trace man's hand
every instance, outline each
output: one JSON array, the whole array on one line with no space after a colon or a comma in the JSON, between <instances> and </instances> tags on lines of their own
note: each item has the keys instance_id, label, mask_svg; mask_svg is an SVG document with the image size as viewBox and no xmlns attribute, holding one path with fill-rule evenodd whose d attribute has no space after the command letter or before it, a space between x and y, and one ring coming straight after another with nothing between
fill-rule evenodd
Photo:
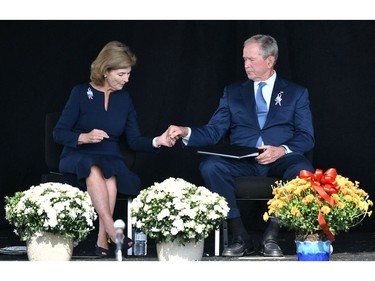
<instances>
[{"instance_id":1,"label":"man's hand","mask_svg":"<svg viewBox=\"0 0 375 281\"><path fill-rule=\"evenodd\" d=\"M285 148L281 146L277 147L268 145L263 145L265 146L260 146L258 147L259 149L265 151L262 153L254 159L260 164L265 165L270 164L274 162L284 155L285 155Z\"/></svg>"},{"instance_id":2,"label":"man's hand","mask_svg":"<svg viewBox=\"0 0 375 281\"><path fill-rule=\"evenodd\" d=\"M180 138L183 137L187 136L188 132L188 128L186 127L178 126L174 125L170 125L167 131L168 131L168 137L176 141Z\"/></svg>"}]
</instances>

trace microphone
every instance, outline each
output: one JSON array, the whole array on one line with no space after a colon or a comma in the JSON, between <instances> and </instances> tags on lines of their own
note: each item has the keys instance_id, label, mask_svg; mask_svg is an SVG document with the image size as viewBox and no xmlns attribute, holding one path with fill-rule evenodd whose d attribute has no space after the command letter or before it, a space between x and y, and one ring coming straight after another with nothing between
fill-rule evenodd
<instances>
[{"instance_id":1,"label":"microphone","mask_svg":"<svg viewBox=\"0 0 375 281\"><path fill-rule=\"evenodd\" d=\"M120 219L119 219L114 222L114 226L116 233L116 257L117 261L122 261L122 250L123 236L124 238L123 232L125 225L124 221Z\"/></svg>"}]
</instances>

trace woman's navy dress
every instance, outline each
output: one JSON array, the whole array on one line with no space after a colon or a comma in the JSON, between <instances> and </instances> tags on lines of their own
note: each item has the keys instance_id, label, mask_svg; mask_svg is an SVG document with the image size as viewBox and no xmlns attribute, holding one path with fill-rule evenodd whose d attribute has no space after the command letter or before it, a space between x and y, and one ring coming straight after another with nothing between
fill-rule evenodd
<instances>
[{"instance_id":1,"label":"woman's navy dress","mask_svg":"<svg viewBox=\"0 0 375 281\"><path fill-rule=\"evenodd\" d=\"M85 179L90 173L91 166L95 165L100 166L106 179L116 175L117 180L118 192L129 195L137 195L140 190L140 178L127 168L124 157L120 150L118 142L121 136L124 136L130 148L135 151L153 152L155 149L152 145L152 138L142 137L139 128L135 109L130 96L125 90L115 91L110 94L108 106L106 111L104 105L104 93L93 88L89 83L85 83L75 86L72 90L71 94L53 131L54 140L59 143L65 146L61 154L59 168L61 173L69 173L77 175L78 180L81 188L85 186ZM87 133L94 129L100 129L106 132L110 137L99 143L77 145L78 138L81 133Z\"/></svg>"}]
</instances>

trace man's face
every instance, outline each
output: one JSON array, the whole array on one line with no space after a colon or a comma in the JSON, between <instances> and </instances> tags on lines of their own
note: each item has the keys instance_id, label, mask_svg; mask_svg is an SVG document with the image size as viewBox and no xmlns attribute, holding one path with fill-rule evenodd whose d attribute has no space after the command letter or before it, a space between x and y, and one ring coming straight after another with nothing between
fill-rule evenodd
<instances>
[{"instance_id":1,"label":"man's face","mask_svg":"<svg viewBox=\"0 0 375 281\"><path fill-rule=\"evenodd\" d=\"M264 60L259 48L259 43L250 43L243 47L243 55L245 71L249 79L255 81L263 81L267 79L272 75L273 71L273 65L274 57L270 56Z\"/></svg>"}]
</instances>

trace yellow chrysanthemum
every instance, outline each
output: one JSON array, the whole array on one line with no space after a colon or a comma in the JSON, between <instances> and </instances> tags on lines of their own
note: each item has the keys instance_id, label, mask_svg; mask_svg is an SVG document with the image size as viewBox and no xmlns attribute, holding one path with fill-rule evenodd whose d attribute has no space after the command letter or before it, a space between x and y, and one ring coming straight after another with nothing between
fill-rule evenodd
<instances>
[{"instance_id":1,"label":"yellow chrysanthemum","mask_svg":"<svg viewBox=\"0 0 375 281\"><path fill-rule=\"evenodd\" d=\"M269 218L269 216L267 212L265 212L263 216L263 220L267 222Z\"/></svg>"},{"instance_id":2,"label":"yellow chrysanthemum","mask_svg":"<svg viewBox=\"0 0 375 281\"><path fill-rule=\"evenodd\" d=\"M321 212L325 215L326 215L332 210L326 205L321 208Z\"/></svg>"},{"instance_id":3,"label":"yellow chrysanthemum","mask_svg":"<svg viewBox=\"0 0 375 281\"><path fill-rule=\"evenodd\" d=\"M310 194L308 195L302 199L302 203L305 205L306 205L314 201L315 197L314 195Z\"/></svg>"},{"instance_id":4,"label":"yellow chrysanthemum","mask_svg":"<svg viewBox=\"0 0 375 281\"><path fill-rule=\"evenodd\" d=\"M336 205L339 209L343 209L344 208L346 204L342 202L337 202Z\"/></svg>"},{"instance_id":5,"label":"yellow chrysanthemum","mask_svg":"<svg viewBox=\"0 0 375 281\"><path fill-rule=\"evenodd\" d=\"M346 231L351 227L360 223L366 215L371 216L372 211L368 209L374 205L372 201L368 199L368 194L363 189L359 188L359 181L353 182L341 175L337 175L335 180L338 185L338 192L333 194L328 193L324 196L320 194L312 187L310 178L306 179L297 177L291 181L284 183L278 181L273 189L274 198L268 201L268 211L263 217L264 220L269 220L269 215L274 215L279 218L280 225L296 231L310 233L316 232L322 229L317 219L319 210L322 212L329 228L334 235L341 231ZM330 196L334 202L333 206L329 205L325 196ZM315 179L312 183L322 186L325 186Z\"/></svg>"}]
</instances>

